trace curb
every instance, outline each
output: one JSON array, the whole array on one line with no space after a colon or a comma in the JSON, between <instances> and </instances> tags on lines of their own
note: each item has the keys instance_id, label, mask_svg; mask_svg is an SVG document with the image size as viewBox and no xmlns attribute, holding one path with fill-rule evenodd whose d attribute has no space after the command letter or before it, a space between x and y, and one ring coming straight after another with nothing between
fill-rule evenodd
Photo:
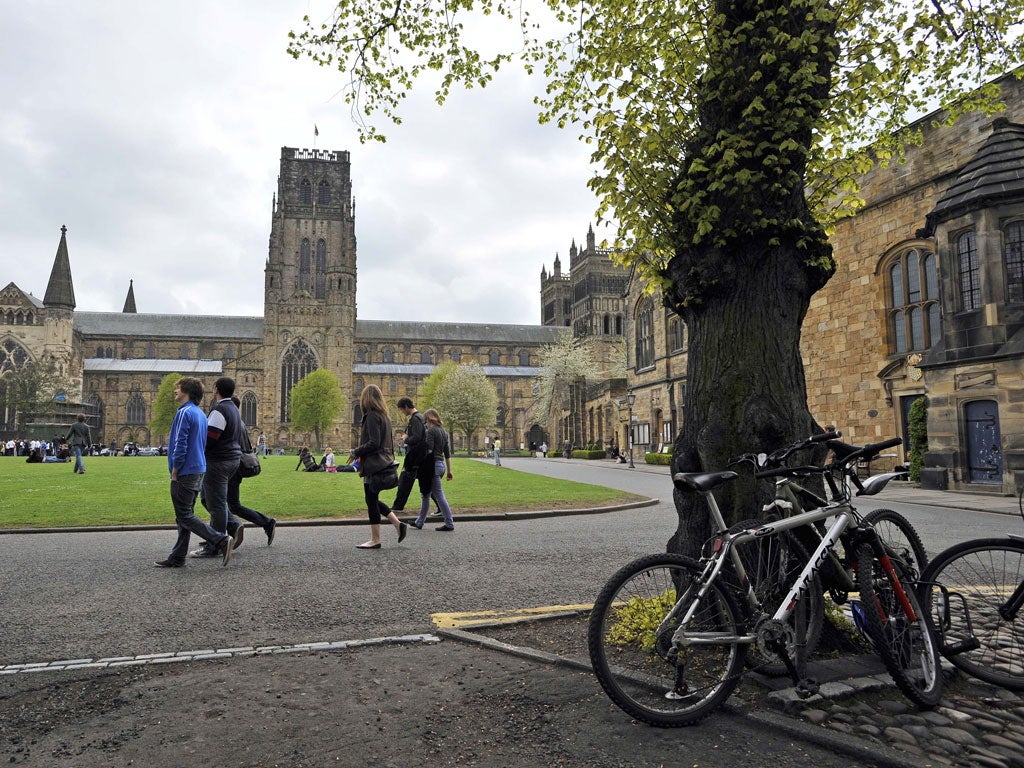
<instances>
[{"instance_id":1,"label":"curb","mask_svg":"<svg viewBox=\"0 0 1024 768\"><path fill-rule=\"evenodd\" d=\"M763 729L783 732L798 739L831 751L847 755L865 764L890 768L933 768L933 763L917 756L900 752L880 743L869 742L841 733L828 731L796 719L769 711L751 711L727 702L718 710L723 714L744 719ZM589 662L570 657L564 657L535 649L514 645L485 636L459 629L435 628L435 634L449 639L521 658L538 663L590 672L593 668ZM503 627L501 623L482 623L475 626L484 627ZM841 686L847 691L852 692L854 685Z\"/></svg>"},{"instance_id":2,"label":"curb","mask_svg":"<svg viewBox=\"0 0 1024 768\"><path fill-rule=\"evenodd\" d=\"M511 521L555 517L599 514L655 506L661 503L661 499L649 498L649 499L604 507L551 510L523 511L499 513L466 514L458 516L458 523L493 521ZM0 535L17 535L51 533L80 533L176 530L175 524L158 524L160 525L96 526L32 528L0 529ZM370 524L366 519L349 518L341 519L278 520L278 527L349 526ZM430 523L442 520L440 515L432 514L426 518Z\"/></svg>"}]
</instances>

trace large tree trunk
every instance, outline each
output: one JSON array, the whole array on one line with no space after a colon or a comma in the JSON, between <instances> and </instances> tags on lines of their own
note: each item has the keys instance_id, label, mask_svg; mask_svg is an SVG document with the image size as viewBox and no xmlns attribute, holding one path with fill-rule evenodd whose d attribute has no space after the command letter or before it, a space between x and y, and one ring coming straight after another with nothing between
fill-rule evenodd
<instances>
[{"instance_id":1,"label":"large tree trunk","mask_svg":"<svg viewBox=\"0 0 1024 768\"><path fill-rule=\"evenodd\" d=\"M710 31L714 37L694 139L685 149L685 166L670 200L675 216L675 254L665 273L671 281L665 302L683 316L689 331L687 384L683 407L683 428L676 440L672 471L712 471L725 469L729 459L745 452L771 451L816 430L808 405L799 343L801 328L812 295L823 286L834 270L828 239L809 211L804 193L806 160L815 126L827 101L834 57L834 25L826 2L814 0L719 0L720 23ZM694 555L712 530L702 497L676 492L679 526L668 548ZM729 522L755 515L771 493L770 483L755 484L750 469L715 494Z\"/></svg>"}]
</instances>

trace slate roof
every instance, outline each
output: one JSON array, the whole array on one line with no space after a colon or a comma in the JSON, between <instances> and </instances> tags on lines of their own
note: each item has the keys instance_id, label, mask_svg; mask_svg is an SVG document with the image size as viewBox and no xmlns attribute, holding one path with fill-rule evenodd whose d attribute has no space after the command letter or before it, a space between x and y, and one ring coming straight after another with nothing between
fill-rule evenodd
<instances>
[{"instance_id":1,"label":"slate roof","mask_svg":"<svg viewBox=\"0 0 1024 768\"><path fill-rule=\"evenodd\" d=\"M123 312L75 312L74 317L74 329L84 335L114 335L151 337L177 337L195 339L215 339L224 338L263 341L263 317L208 316L157 314L138 314Z\"/></svg>"},{"instance_id":2,"label":"slate roof","mask_svg":"<svg viewBox=\"0 0 1024 768\"><path fill-rule=\"evenodd\" d=\"M219 373L223 371L222 360L163 359L129 359L125 360L108 358L87 358L83 361L85 372L150 373L203 373L208 374Z\"/></svg>"},{"instance_id":3,"label":"slate roof","mask_svg":"<svg viewBox=\"0 0 1024 768\"><path fill-rule=\"evenodd\" d=\"M491 342L496 344L537 343L543 344L556 342L565 328L554 326L498 324L466 323L429 323L402 321L357 320L355 336L356 341L383 339L391 341L420 341L425 343L454 342L467 344Z\"/></svg>"},{"instance_id":4,"label":"slate roof","mask_svg":"<svg viewBox=\"0 0 1024 768\"><path fill-rule=\"evenodd\" d=\"M358 363L353 365L353 374L390 376L388 375L404 375L427 376L434 372L436 366L431 364L399 364L377 363ZM535 378L540 376L542 369L538 367L522 366L489 366L480 366L488 377L516 377Z\"/></svg>"},{"instance_id":5,"label":"slate roof","mask_svg":"<svg viewBox=\"0 0 1024 768\"><path fill-rule=\"evenodd\" d=\"M972 211L992 207L1007 201L1024 199L1024 125L1012 123L1004 118L993 121L993 132L970 161L963 167L950 187L927 216L925 231L928 236L933 235L936 225Z\"/></svg>"}]
</instances>

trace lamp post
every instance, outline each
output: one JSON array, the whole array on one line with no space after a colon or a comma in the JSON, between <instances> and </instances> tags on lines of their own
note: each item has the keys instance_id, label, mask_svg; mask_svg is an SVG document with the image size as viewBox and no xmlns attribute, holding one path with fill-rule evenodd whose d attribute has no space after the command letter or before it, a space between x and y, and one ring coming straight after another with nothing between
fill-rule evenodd
<instances>
[{"instance_id":1,"label":"lamp post","mask_svg":"<svg viewBox=\"0 0 1024 768\"><path fill-rule=\"evenodd\" d=\"M633 447L634 437L633 433L632 410L636 400L636 394L630 390L627 394L628 411L629 441L629 461L628 465L630 469L635 468L633 460Z\"/></svg>"}]
</instances>

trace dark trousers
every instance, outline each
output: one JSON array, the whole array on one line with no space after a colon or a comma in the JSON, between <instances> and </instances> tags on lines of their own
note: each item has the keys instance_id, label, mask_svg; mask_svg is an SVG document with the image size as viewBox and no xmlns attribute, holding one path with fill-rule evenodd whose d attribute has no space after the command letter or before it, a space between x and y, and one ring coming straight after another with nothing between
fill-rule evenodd
<instances>
[{"instance_id":1,"label":"dark trousers","mask_svg":"<svg viewBox=\"0 0 1024 768\"><path fill-rule=\"evenodd\" d=\"M417 479L417 468L405 465L399 476L399 480L394 501L391 508L394 511L403 511Z\"/></svg>"}]
</instances>

